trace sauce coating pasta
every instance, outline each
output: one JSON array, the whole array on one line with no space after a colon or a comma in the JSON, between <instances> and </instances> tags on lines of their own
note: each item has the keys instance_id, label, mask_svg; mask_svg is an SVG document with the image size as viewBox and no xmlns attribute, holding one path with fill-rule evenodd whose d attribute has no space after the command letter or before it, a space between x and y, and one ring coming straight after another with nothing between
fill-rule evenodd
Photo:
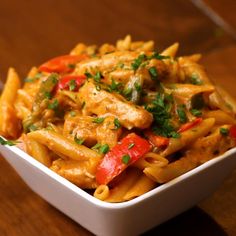
<instances>
[{"instance_id":1,"label":"sauce coating pasta","mask_svg":"<svg viewBox=\"0 0 236 236\"><path fill-rule=\"evenodd\" d=\"M172 45L161 53L154 50L154 42L133 42L128 34L125 39L117 41L116 45L106 44L99 47L79 44L67 55L59 56L31 69L22 87L19 76L13 68L9 69L6 83L0 99L0 134L8 140L0 139L2 145L16 145L49 168L81 188L91 193L100 200L110 202L121 202L130 200L143 194L185 173L207 161L220 155L235 146L236 138L236 126L235 111L236 103L227 92L215 86L209 79L204 69L198 62L200 58L199 54L188 56L177 57L178 43Z\"/></svg>"}]
</instances>

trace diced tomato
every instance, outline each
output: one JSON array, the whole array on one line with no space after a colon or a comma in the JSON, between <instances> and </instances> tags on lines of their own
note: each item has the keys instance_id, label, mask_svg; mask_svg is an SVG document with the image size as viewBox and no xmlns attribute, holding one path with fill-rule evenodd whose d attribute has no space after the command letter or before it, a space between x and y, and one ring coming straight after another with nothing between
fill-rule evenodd
<instances>
[{"instance_id":1,"label":"diced tomato","mask_svg":"<svg viewBox=\"0 0 236 236\"><path fill-rule=\"evenodd\" d=\"M47 72L52 73L50 72L62 73L66 73L70 72L74 70L75 64L83 60L88 58L88 55L84 54L80 55L66 55L57 57L50 60L44 63L40 66L39 67L39 71Z\"/></svg>"},{"instance_id":2,"label":"diced tomato","mask_svg":"<svg viewBox=\"0 0 236 236\"><path fill-rule=\"evenodd\" d=\"M164 137L162 136L156 135L151 131L149 130L145 132L145 135L152 144L157 147L163 147L168 146L169 142L169 138Z\"/></svg>"},{"instance_id":3,"label":"diced tomato","mask_svg":"<svg viewBox=\"0 0 236 236\"><path fill-rule=\"evenodd\" d=\"M57 85L56 92L59 90L65 90L78 91L78 90L85 81L86 80L86 76L84 75L78 75L80 76L74 75L70 75L62 77Z\"/></svg>"},{"instance_id":4,"label":"diced tomato","mask_svg":"<svg viewBox=\"0 0 236 236\"><path fill-rule=\"evenodd\" d=\"M201 118L196 118L196 119L192 121L182 125L179 129L178 132L180 133L192 128L202 122L203 119Z\"/></svg>"},{"instance_id":5,"label":"diced tomato","mask_svg":"<svg viewBox=\"0 0 236 236\"><path fill-rule=\"evenodd\" d=\"M235 139L236 142L236 125L232 125L229 130L229 133L232 138Z\"/></svg>"},{"instance_id":6,"label":"diced tomato","mask_svg":"<svg viewBox=\"0 0 236 236\"><path fill-rule=\"evenodd\" d=\"M151 146L148 141L142 138L134 133L130 133L132 134L129 134L120 141L122 142L118 144L109 151L104 157L97 169L96 176L96 180L98 184L108 184L111 180L117 176L129 166L135 162L148 152L150 151L151 147Z\"/></svg>"}]
</instances>

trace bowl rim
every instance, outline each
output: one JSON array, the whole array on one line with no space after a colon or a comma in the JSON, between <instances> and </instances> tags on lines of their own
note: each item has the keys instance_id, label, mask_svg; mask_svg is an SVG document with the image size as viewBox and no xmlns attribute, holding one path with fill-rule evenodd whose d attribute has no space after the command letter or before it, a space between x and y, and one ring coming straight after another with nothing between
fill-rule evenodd
<instances>
[{"instance_id":1,"label":"bowl rim","mask_svg":"<svg viewBox=\"0 0 236 236\"><path fill-rule=\"evenodd\" d=\"M0 145L0 146L17 155L25 161L29 163L34 167L42 171L42 172L61 184L65 187L69 188L71 191L79 195L94 205L101 208L112 209L119 209L132 207L140 203L149 198L153 197L159 193L163 192L169 188L170 188L176 184L180 183L190 177L208 168L217 163L222 161L223 159L230 158L234 154L236 154L236 147L232 148L221 155L216 157L185 173L180 176L175 178L170 181L159 186L147 192L142 195L128 201L119 203L113 203L105 202L96 198L88 193L84 190L72 183L70 181L59 175L47 167L19 148L15 146L7 146L9 145L4 146ZM3 155L6 160L8 158Z\"/></svg>"}]
</instances>

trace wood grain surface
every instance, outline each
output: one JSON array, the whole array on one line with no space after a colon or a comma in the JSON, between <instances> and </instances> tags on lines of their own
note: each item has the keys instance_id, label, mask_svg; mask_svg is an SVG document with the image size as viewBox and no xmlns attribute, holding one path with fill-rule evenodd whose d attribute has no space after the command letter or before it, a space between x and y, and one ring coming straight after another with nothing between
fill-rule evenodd
<instances>
[{"instance_id":1,"label":"wood grain surface","mask_svg":"<svg viewBox=\"0 0 236 236\"><path fill-rule=\"evenodd\" d=\"M131 34L135 40L146 40L151 39L155 40L157 49L161 49L178 40L181 45L180 54L189 54L193 52L203 52L203 62L213 80L224 87L236 97L236 69L235 65L236 55L236 40L221 26L216 24L207 14L197 7L189 0L143 0L115 1L103 0L99 1L93 0L88 1L76 0L52 0L44 1L28 0L22 1L0 0L0 79L4 82L8 66L14 66L23 78L32 65L38 65L51 57L67 53L76 43L81 41L90 44L109 42L115 42L116 39L124 37L127 33ZM68 218L31 191L1 156L0 159L0 236L17 236L21 235L28 236L63 236L92 235L88 231ZM218 190L217 192L194 208L180 215L164 224L149 231L145 235L214 235L236 235L236 172L234 172ZM236 18L233 7L235 4L235 0L219 1L205 0L207 4L225 19L232 28L236 28ZM232 8L224 3L228 1Z\"/></svg>"}]
</instances>

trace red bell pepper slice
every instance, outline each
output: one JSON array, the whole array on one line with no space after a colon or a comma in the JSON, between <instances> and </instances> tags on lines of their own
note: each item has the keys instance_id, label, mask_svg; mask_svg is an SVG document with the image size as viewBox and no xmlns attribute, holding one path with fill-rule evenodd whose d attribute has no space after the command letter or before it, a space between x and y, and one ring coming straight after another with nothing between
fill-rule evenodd
<instances>
[{"instance_id":1,"label":"red bell pepper slice","mask_svg":"<svg viewBox=\"0 0 236 236\"><path fill-rule=\"evenodd\" d=\"M39 67L39 71L45 72L49 72L49 73L53 72L60 73L67 73L73 71L74 69L75 64L83 60L88 58L88 55L84 54L80 55L67 55L56 57L44 63L40 66Z\"/></svg>"},{"instance_id":2,"label":"red bell pepper slice","mask_svg":"<svg viewBox=\"0 0 236 236\"><path fill-rule=\"evenodd\" d=\"M169 138L164 137L162 136L156 135L151 131L149 130L145 132L145 135L152 144L157 147L163 147L168 146L169 142Z\"/></svg>"},{"instance_id":3,"label":"red bell pepper slice","mask_svg":"<svg viewBox=\"0 0 236 236\"><path fill-rule=\"evenodd\" d=\"M84 75L78 75L80 76L74 75L70 75L62 77L57 85L56 89L56 93L59 90L65 90L78 91L78 90L85 81L86 80L86 76Z\"/></svg>"},{"instance_id":4,"label":"red bell pepper slice","mask_svg":"<svg viewBox=\"0 0 236 236\"><path fill-rule=\"evenodd\" d=\"M178 132L180 133L192 128L202 122L204 120L201 118L196 118L196 119L192 121L182 125L179 129Z\"/></svg>"},{"instance_id":5,"label":"red bell pepper slice","mask_svg":"<svg viewBox=\"0 0 236 236\"><path fill-rule=\"evenodd\" d=\"M231 136L234 140L235 139L236 142L236 125L232 125L229 130L230 138Z\"/></svg>"},{"instance_id":6,"label":"red bell pepper slice","mask_svg":"<svg viewBox=\"0 0 236 236\"><path fill-rule=\"evenodd\" d=\"M121 140L121 142L111 149L104 157L99 165L97 169L96 176L96 180L98 184L107 184L113 179L117 176L123 171L130 165L137 161L139 159L145 154L150 151L151 147L151 146L148 141L142 138L134 133L130 133L132 134L129 134Z\"/></svg>"}]
</instances>

